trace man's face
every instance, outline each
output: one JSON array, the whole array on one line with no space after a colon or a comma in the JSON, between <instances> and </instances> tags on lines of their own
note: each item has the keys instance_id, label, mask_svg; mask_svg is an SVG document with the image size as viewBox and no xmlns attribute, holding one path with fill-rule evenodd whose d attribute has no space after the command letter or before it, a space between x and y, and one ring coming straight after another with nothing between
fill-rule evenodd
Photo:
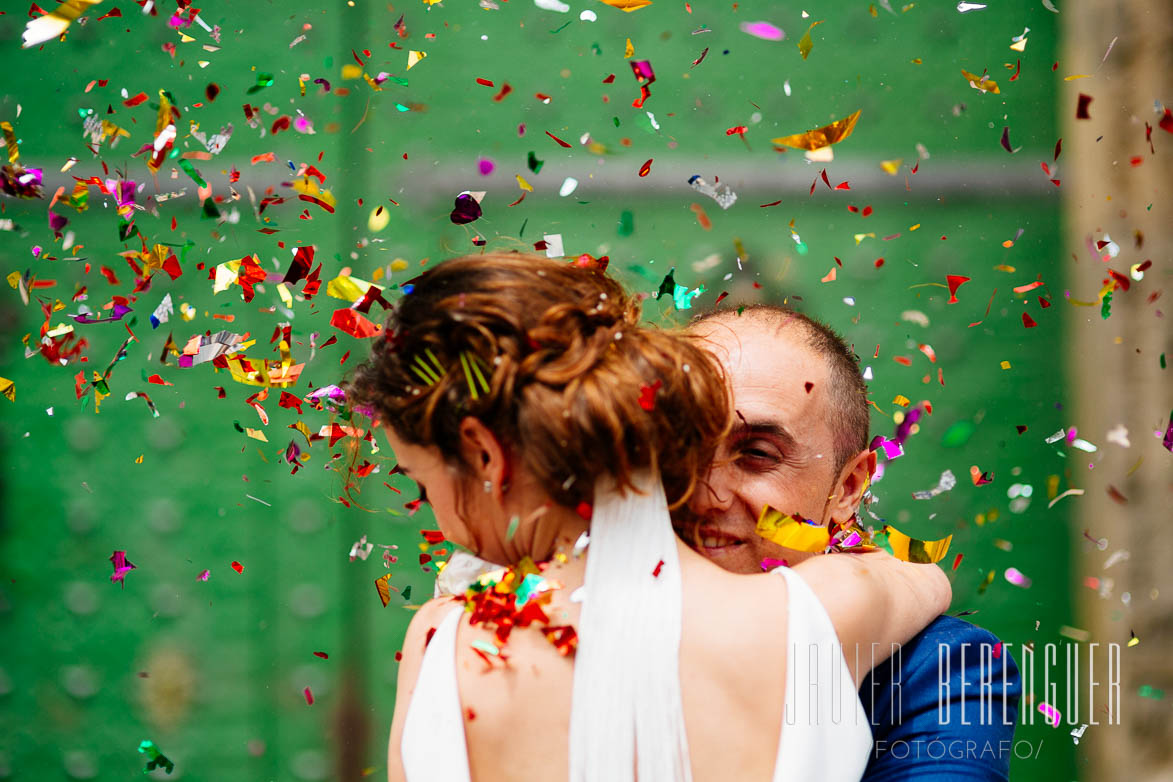
<instances>
[{"instance_id":1,"label":"man's face","mask_svg":"<svg viewBox=\"0 0 1173 782\"><path fill-rule=\"evenodd\" d=\"M755 533L757 519L766 504L782 512L826 523L828 499L838 479L829 414L829 369L825 360L806 346L802 325L792 323L781 328L766 318L730 316L700 323L692 330L723 366L731 383L735 419L729 439L719 448L706 484L699 487L690 502L682 530L685 538L699 543L698 550L724 569L744 573L761 573L764 559L784 560L791 565L811 555L776 545Z\"/></svg>"}]
</instances>

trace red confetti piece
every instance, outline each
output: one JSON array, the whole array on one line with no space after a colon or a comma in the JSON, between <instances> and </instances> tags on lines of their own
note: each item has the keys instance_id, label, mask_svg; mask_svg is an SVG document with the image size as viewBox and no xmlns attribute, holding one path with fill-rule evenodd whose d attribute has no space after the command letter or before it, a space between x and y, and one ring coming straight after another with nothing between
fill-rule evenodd
<instances>
[{"instance_id":1,"label":"red confetti piece","mask_svg":"<svg viewBox=\"0 0 1173 782\"><path fill-rule=\"evenodd\" d=\"M328 659L328 654L324 652L318 651L313 652L314 656L318 657L322 659Z\"/></svg>"},{"instance_id":2,"label":"red confetti piece","mask_svg":"<svg viewBox=\"0 0 1173 782\"><path fill-rule=\"evenodd\" d=\"M586 521L590 521L593 514L593 508L591 504L584 501L579 503L576 509L577 514Z\"/></svg>"},{"instance_id":3,"label":"red confetti piece","mask_svg":"<svg viewBox=\"0 0 1173 782\"><path fill-rule=\"evenodd\" d=\"M243 569L243 565L237 561L233 561L231 564L232 569L234 569L238 574L242 573Z\"/></svg>"},{"instance_id":4,"label":"red confetti piece","mask_svg":"<svg viewBox=\"0 0 1173 782\"><path fill-rule=\"evenodd\" d=\"M903 356L894 356L893 361L904 366L911 366L912 361L910 358Z\"/></svg>"},{"instance_id":5,"label":"red confetti piece","mask_svg":"<svg viewBox=\"0 0 1173 782\"><path fill-rule=\"evenodd\" d=\"M122 17L122 13L119 8L115 7L105 15L98 17L97 22L107 18L118 17Z\"/></svg>"},{"instance_id":6,"label":"red confetti piece","mask_svg":"<svg viewBox=\"0 0 1173 782\"><path fill-rule=\"evenodd\" d=\"M571 148L572 145L564 141L548 131L545 131L546 134L563 148Z\"/></svg>"},{"instance_id":7,"label":"red confetti piece","mask_svg":"<svg viewBox=\"0 0 1173 782\"><path fill-rule=\"evenodd\" d=\"M866 218L872 214L873 210L871 206L867 204L861 212L861 216Z\"/></svg>"},{"instance_id":8,"label":"red confetti piece","mask_svg":"<svg viewBox=\"0 0 1173 782\"><path fill-rule=\"evenodd\" d=\"M483 86L491 87L495 86L493 81L488 79L480 78L476 78L476 83Z\"/></svg>"},{"instance_id":9,"label":"red confetti piece","mask_svg":"<svg viewBox=\"0 0 1173 782\"><path fill-rule=\"evenodd\" d=\"M148 100L148 95L144 92L140 92L140 93L123 101L124 106L129 107L134 107L139 105Z\"/></svg>"},{"instance_id":10,"label":"red confetti piece","mask_svg":"<svg viewBox=\"0 0 1173 782\"><path fill-rule=\"evenodd\" d=\"M504 82L498 93L494 96L493 100L496 102L501 102L506 96L512 92L512 86ZM520 128L524 128L523 124Z\"/></svg>"},{"instance_id":11,"label":"red confetti piece","mask_svg":"<svg viewBox=\"0 0 1173 782\"><path fill-rule=\"evenodd\" d=\"M615 78L615 74L613 73L608 76L601 81L605 84L610 84L614 82Z\"/></svg>"},{"instance_id":12,"label":"red confetti piece","mask_svg":"<svg viewBox=\"0 0 1173 782\"><path fill-rule=\"evenodd\" d=\"M648 159L641 167L638 173L640 177L646 177L650 172L653 159Z\"/></svg>"},{"instance_id":13,"label":"red confetti piece","mask_svg":"<svg viewBox=\"0 0 1173 782\"><path fill-rule=\"evenodd\" d=\"M1007 125L1003 130L1000 143L1007 152L1012 154L1015 152L1013 151L1009 137L1009 128Z\"/></svg>"},{"instance_id":14,"label":"red confetti piece","mask_svg":"<svg viewBox=\"0 0 1173 782\"><path fill-rule=\"evenodd\" d=\"M161 378L157 373L148 377L148 382L153 384L157 384L167 386L171 386L175 384L168 382Z\"/></svg>"},{"instance_id":15,"label":"red confetti piece","mask_svg":"<svg viewBox=\"0 0 1173 782\"><path fill-rule=\"evenodd\" d=\"M1024 293L1039 287L1043 285L1044 283L1040 281L1036 281L1025 285L1018 286L1013 289L1015 293Z\"/></svg>"},{"instance_id":16,"label":"red confetti piece","mask_svg":"<svg viewBox=\"0 0 1173 782\"><path fill-rule=\"evenodd\" d=\"M1020 72L1021 63L1020 59L1017 60L1016 69L1013 75L1010 76L1009 81L1014 81L1018 79Z\"/></svg>"},{"instance_id":17,"label":"red confetti piece","mask_svg":"<svg viewBox=\"0 0 1173 782\"><path fill-rule=\"evenodd\" d=\"M947 303L957 303L956 292L960 286L969 281L972 278L958 275L947 275L947 282L950 294L950 298Z\"/></svg>"},{"instance_id":18,"label":"red confetti piece","mask_svg":"<svg viewBox=\"0 0 1173 782\"><path fill-rule=\"evenodd\" d=\"M665 561L661 559L654 568L652 576L658 578L661 573Z\"/></svg>"},{"instance_id":19,"label":"red confetti piece","mask_svg":"<svg viewBox=\"0 0 1173 782\"><path fill-rule=\"evenodd\" d=\"M310 687L306 687L303 692L307 705L313 705L314 699Z\"/></svg>"},{"instance_id":20,"label":"red confetti piece","mask_svg":"<svg viewBox=\"0 0 1173 782\"><path fill-rule=\"evenodd\" d=\"M736 134L740 135L746 133L748 129L746 126L735 126L727 129L726 132L726 136L731 136Z\"/></svg>"},{"instance_id":21,"label":"red confetti piece","mask_svg":"<svg viewBox=\"0 0 1173 782\"><path fill-rule=\"evenodd\" d=\"M962 553L958 553L955 558L952 566L952 570L956 571L958 567L962 560L964 555Z\"/></svg>"},{"instance_id":22,"label":"red confetti piece","mask_svg":"<svg viewBox=\"0 0 1173 782\"><path fill-rule=\"evenodd\" d=\"M1062 147L1062 138L1058 138L1054 151L1053 161L1057 161L1057 160L1061 153Z\"/></svg>"},{"instance_id":23,"label":"red confetti piece","mask_svg":"<svg viewBox=\"0 0 1173 782\"><path fill-rule=\"evenodd\" d=\"M714 303L714 307L722 302L728 295L728 291L723 291L718 297Z\"/></svg>"},{"instance_id":24,"label":"red confetti piece","mask_svg":"<svg viewBox=\"0 0 1173 782\"><path fill-rule=\"evenodd\" d=\"M1173 133L1173 109L1166 107L1164 111L1164 114L1158 123L1159 127L1169 133Z\"/></svg>"},{"instance_id":25,"label":"red confetti piece","mask_svg":"<svg viewBox=\"0 0 1173 782\"><path fill-rule=\"evenodd\" d=\"M1089 106L1093 100L1092 96L1080 93L1078 97L1078 102L1076 114L1076 119L1090 119Z\"/></svg>"},{"instance_id":26,"label":"red confetti piece","mask_svg":"<svg viewBox=\"0 0 1173 782\"><path fill-rule=\"evenodd\" d=\"M335 211L334 207L323 201L313 196L306 194L299 194L299 199L316 204L332 215Z\"/></svg>"},{"instance_id":27,"label":"red confetti piece","mask_svg":"<svg viewBox=\"0 0 1173 782\"><path fill-rule=\"evenodd\" d=\"M844 181L835 186L834 190L851 190L850 186L847 181Z\"/></svg>"},{"instance_id":28,"label":"red confetti piece","mask_svg":"<svg viewBox=\"0 0 1173 782\"><path fill-rule=\"evenodd\" d=\"M997 290L996 287L992 293L986 309L985 314L982 319L976 322L969 324L970 329L971 328L982 323L986 317L988 317Z\"/></svg>"},{"instance_id":29,"label":"red confetti piece","mask_svg":"<svg viewBox=\"0 0 1173 782\"><path fill-rule=\"evenodd\" d=\"M759 205L762 208L777 206L781 204L783 200L778 200L773 202ZM813 193L813 187L812 190Z\"/></svg>"},{"instance_id":30,"label":"red confetti piece","mask_svg":"<svg viewBox=\"0 0 1173 782\"><path fill-rule=\"evenodd\" d=\"M936 357L935 352L931 346L926 344L921 344L917 347L922 353L928 357L931 363L936 363Z\"/></svg>"},{"instance_id":31,"label":"red confetti piece","mask_svg":"<svg viewBox=\"0 0 1173 782\"><path fill-rule=\"evenodd\" d=\"M1036 322L1028 313L1024 312L1023 311L1022 316L1024 327L1028 328L1032 328L1038 325Z\"/></svg>"},{"instance_id":32,"label":"red confetti piece","mask_svg":"<svg viewBox=\"0 0 1173 782\"><path fill-rule=\"evenodd\" d=\"M653 385L641 385L639 403L645 411L652 411L655 407L655 394L662 386L662 381L658 378Z\"/></svg>"},{"instance_id":33,"label":"red confetti piece","mask_svg":"<svg viewBox=\"0 0 1173 782\"><path fill-rule=\"evenodd\" d=\"M422 536L428 544L435 545L444 542L445 538L442 532L438 530L419 530Z\"/></svg>"}]
</instances>

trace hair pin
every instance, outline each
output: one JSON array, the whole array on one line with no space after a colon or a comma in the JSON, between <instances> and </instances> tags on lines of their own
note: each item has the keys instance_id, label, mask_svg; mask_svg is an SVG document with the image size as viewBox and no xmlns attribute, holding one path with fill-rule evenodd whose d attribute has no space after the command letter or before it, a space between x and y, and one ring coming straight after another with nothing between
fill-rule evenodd
<instances>
[{"instance_id":1,"label":"hair pin","mask_svg":"<svg viewBox=\"0 0 1173 782\"><path fill-rule=\"evenodd\" d=\"M479 364L479 359L476 354L469 351L462 351L460 355L462 366L470 391L471 397L475 400L479 399L477 387L478 383L485 393L490 392L490 387L481 371ZM473 381L473 375L475 375L477 385Z\"/></svg>"}]
</instances>

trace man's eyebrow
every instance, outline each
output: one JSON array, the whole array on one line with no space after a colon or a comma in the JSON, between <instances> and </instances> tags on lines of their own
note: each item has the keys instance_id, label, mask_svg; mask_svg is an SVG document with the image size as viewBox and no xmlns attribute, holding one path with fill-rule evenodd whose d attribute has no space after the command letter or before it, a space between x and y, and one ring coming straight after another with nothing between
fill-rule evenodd
<instances>
[{"instance_id":1,"label":"man's eyebrow","mask_svg":"<svg viewBox=\"0 0 1173 782\"><path fill-rule=\"evenodd\" d=\"M751 421L746 419L738 412L739 423L732 428L731 436L741 438L752 436L769 436L776 437L789 447L796 445L797 440L784 426L775 421Z\"/></svg>"}]
</instances>

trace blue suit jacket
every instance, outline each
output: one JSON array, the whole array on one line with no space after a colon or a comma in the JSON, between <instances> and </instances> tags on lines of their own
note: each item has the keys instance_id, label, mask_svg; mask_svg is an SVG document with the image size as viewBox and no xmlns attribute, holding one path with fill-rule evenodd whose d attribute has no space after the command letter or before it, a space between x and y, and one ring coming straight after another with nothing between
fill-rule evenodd
<instances>
[{"instance_id":1,"label":"blue suit jacket","mask_svg":"<svg viewBox=\"0 0 1173 782\"><path fill-rule=\"evenodd\" d=\"M1007 780L1021 688L1018 668L1006 649L999 649L998 658L992 654L998 639L990 632L953 617L941 616L900 649L898 654L874 668L860 687L860 697L873 729L873 751L863 779L867 782L929 778L942 781Z\"/></svg>"}]
</instances>

